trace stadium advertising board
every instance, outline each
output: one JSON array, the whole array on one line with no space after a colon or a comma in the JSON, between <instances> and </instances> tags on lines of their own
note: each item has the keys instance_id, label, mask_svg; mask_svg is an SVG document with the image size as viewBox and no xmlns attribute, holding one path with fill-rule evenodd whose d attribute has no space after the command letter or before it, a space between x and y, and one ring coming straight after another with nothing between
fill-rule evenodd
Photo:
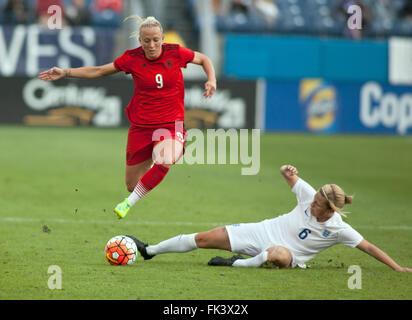
<instances>
[{"instance_id":1,"label":"stadium advertising board","mask_svg":"<svg viewBox=\"0 0 412 320\"><path fill-rule=\"evenodd\" d=\"M124 111L132 96L134 88L133 82L127 78L110 77L90 80L82 79L61 80L54 82L45 82L37 78L17 77L0 77L0 84L2 99L0 110L0 123L7 123L22 124L34 126L94 126L105 127L128 126L129 124ZM218 81L219 89L211 100L203 97L204 87L204 81L185 81L186 95L185 101L186 107L186 128L254 128L256 89L256 81Z\"/></svg>"},{"instance_id":2,"label":"stadium advertising board","mask_svg":"<svg viewBox=\"0 0 412 320\"><path fill-rule=\"evenodd\" d=\"M257 89L257 81L218 80L218 89L210 100L203 97L204 85L204 81L185 81L185 105L186 111L185 122L186 128L222 128L226 129L233 128L255 128L255 108Z\"/></svg>"},{"instance_id":3,"label":"stadium advertising board","mask_svg":"<svg viewBox=\"0 0 412 320\"><path fill-rule=\"evenodd\" d=\"M129 81L123 81L114 79L76 80L62 80L55 82L45 82L39 79L22 77L18 78L0 78L0 84L3 97L0 112L0 122L7 123L47 126L74 126L78 125L85 126L91 125L100 126L119 126L126 123L122 112L127 100L133 91L133 84Z\"/></svg>"},{"instance_id":4,"label":"stadium advertising board","mask_svg":"<svg viewBox=\"0 0 412 320\"><path fill-rule=\"evenodd\" d=\"M269 81L267 85L265 123L265 130L288 131L303 131L317 133L346 133L391 134L403 135L412 133L412 86L393 86L376 82L354 83L334 83L319 79L302 79L301 81L281 82Z\"/></svg>"},{"instance_id":5,"label":"stadium advertising board","mask_svg":"<svg viewBox=\"0 0 412 320\"><path fill-rule=\"evenodd\" d=\"M114 32L110 29L104 30L88 27L82 27L74 28L66 27L61 30L51 30L35 25L18 25L13 27L9 26L0 26L0 76L35 76L41 71L52 66L59 66L65 68L104 64L112 59L114 36Z\"/></svg>"}]
</instances>

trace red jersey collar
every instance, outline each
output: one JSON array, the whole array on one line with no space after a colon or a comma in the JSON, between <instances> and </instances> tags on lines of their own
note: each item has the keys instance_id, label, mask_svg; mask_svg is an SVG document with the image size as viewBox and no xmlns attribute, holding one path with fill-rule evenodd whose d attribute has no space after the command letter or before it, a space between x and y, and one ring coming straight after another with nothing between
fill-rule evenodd
<instances>
[{"instance_id":1,"label":"red jersey collar","mask_svg":"<svg viewBox=\"0 0 412 320\"><path fill-rule=\"evenodd\" d=\"M154 62L157 61L162 58L164 51L164 44L163 44L161 49L161 53L158 58L154 59L149 59L147 58L143 49L142 47L142 49L144 56L145 59L150 62Z\"/></svg>"}]
</instances>

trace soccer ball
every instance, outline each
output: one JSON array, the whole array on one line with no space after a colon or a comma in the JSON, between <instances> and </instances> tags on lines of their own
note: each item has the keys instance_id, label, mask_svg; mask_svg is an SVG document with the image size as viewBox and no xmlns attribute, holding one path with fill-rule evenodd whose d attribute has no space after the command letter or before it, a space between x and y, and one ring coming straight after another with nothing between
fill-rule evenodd
<instances>
[{"instance_id":1,"label":"soccer ball","mask_svg":"<svg viewBox=\"0 0 412 320\"><path fill-rule=\"evenodd\" d=\"M105 252L106 258L109 263L113 265L128 265L133 264L137 257L138 251L135 242L129 237L123 235L119 235L112 238L108 241L105 248Z\"/></svg>"}]
</instances>

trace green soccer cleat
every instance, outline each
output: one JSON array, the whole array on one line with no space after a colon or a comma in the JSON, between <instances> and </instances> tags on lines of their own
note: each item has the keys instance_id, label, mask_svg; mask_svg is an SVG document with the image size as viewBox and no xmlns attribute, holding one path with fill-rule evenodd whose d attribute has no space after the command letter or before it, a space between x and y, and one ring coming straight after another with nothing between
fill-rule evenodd
<instances>
[{"instance_id":1,"label":"green soccer cleat","mask_svg":"<svg viewBox=\"0 0 412 320\"><path fill-rule=\"evenodd\" d=\"M130 209L131 207L129 202L127 198L125 198L125 200L117 205L114 210L114 211L117 215L119 219L120 219L124 218Z\"/></svg>"}]
</instances>

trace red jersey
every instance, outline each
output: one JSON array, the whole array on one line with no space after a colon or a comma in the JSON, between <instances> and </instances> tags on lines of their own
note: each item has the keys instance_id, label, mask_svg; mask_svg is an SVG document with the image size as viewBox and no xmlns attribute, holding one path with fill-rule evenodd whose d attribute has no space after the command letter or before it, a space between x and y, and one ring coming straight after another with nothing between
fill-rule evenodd
<instances>
[{"instance_id":1,"label":"red jersey","mask_svg":"<svg viewBox=\"0 0 412 320\"><path fill-rule=\"evenodd\" d=\"M125 53L114 61L114 65L117 70L132 74L134 82L135 88L133 96L126 109L126 112L129 120L133 125L142 126L159 125L184 120L184 83L181 68L186 67L188 63L192 62L194 58L194 51L183 47L177 44L163 44L161 54L158 59L150 60L146 58L142 47L126 51Z\"/></svg>"}]
</instances>

